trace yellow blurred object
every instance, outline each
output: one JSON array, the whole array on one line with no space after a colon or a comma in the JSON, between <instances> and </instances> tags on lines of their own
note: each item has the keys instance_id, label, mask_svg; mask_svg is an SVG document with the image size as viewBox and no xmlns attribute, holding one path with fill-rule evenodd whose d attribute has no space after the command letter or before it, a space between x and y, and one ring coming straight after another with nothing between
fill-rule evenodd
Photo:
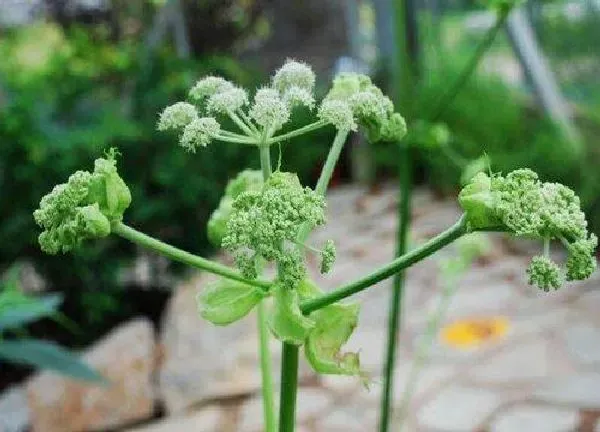
<instances>
[{"instance_id":1,"label":"yellow blurred object","mask_svg":"<svg viewBox=\"0 0 600 432\"><path fill-rule=\"evenodd\" d=\"M453 323L443 328L441 332L441 336L442 340L445 344L458 349L468 349L475 348L490 342L496 341L506 335L509 325L507 317L485 317L483 318L475 318L460 320Z\"/></svg>"}]
</instances>

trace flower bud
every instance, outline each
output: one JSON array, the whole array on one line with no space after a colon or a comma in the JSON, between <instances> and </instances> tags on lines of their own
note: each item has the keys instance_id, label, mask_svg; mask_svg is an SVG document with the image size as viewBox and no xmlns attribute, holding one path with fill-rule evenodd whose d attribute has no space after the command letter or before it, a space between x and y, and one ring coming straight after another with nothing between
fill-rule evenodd
<instances>
[{"instance_id":1,"label":"flower bud","mask_svg":"<svg viewBox=\"0 0 600 432\"><path fill-rule=\"evenodd\" d=\"M567 280L584 280L591 276L597 266L595 254L595 250L598 244L598 238L592 233L588 239L581 239L569 244L568 248L568 256L566 264L567 272Z\"/></svg>"},{"instance_id":2,"label":"flower bud","mask_svg":"<svg viewBox=\"0 0 600 432\"><path fill-rule=\"evenodd\" d=\"M322 103L319 109L318 115L320 119L335 126L339 130L357 130L357 125L355 121L351 107L345 102L335 99L325 99Z\"/></svg>"},{"instance_id":3,"label":"flower bud","mask_svg":"<svg viewBox=\"0 0 600 432\"><path fill-rule=\"evenodd\" d=\"M196 108L193 105L186 102L178 102L173 105L166 107L160 115L158 123L158 130L162 131L169 130L178 130L182 129L198 117Z\"/></svg>"},{"instance_id":4,"label":"flower bud","mask_svg":"<svg viewBox=\"0 0 600 432\"><path fill-rule=\"evenodd\" d=\"M195 153L196 149L201 146L206 147L220 131L220 125L213 117L202 117L194 120L186 126L180 139L180 145L189 152Z\"/></svg>"},{"instance_id":5,"label":"flower bud","mask_svg":"<svg viewBox=\"0 0 600 432\"><path fill-rule=\"evenodd\" d=\"M272 79L273 87L280 92L284 93L294 86L305 90L311 93L315 84L315 75L310 66L304 63L288 59L284 65L276 72Z\"/></svg>"},{"instance_id":6,"label":"flower bud","mask_svg":"<svg viewBox=\"0 0 600 432\"><path fill-rule=\"evenodd\" d=\"M257 124L272 132L281 128L290 119L290 112L285 102L281 99L279 94L276 90L269 88L261 88L255 93L254 102L250 110L250 116L255 120Z\"/></svg>"},{"instance_id":7,"label":"flower bud","mask_svg":"<svg viewBox=\"0 0 600 432\"><path fill-rule=\"evenodd\" d=\"M216 94L230 90L235 87L232 83L220 77L208 76L198 81L192 88L189 93L190 98L199 103L211 97Z\"/></svg>"},{"instance_id":8,"label":"flower bud","mask_svg":"<svg viewBox=\"0 0 600 432\"><path fill-rule=\"evenodd\" d=\"M534 256L532 259L527 271L529 278L529 284L534 285L546 292L548 292L550 288L559 289L563 282L558 265L549 258L544 256Z\"/></svg>"},{"instance_id":9,"label":"flower bud","mask_svg":"<svg viewBox=\"0 0 600 432\"><path fill-rule=\"evenodd\" d=\"M225 114L229 112L234 112L239 109L248 104L248 96L245 90L238 87L233 87L225 91L216 93L209 98L207 104L207 111L211 113L216 113Z\"/></svg>"},{"instance_id":10,"label":"flower bud","mask_svg":"<svg viewBox=\"0 0 600 432\"><path fill-rule=\"evenodd\" d=\"M336 259L336 250L334 242L332 240L328 240L325 244L321 254L321 263L320 272L323 274L329 273Z\"/></svg>"}]
</instances>

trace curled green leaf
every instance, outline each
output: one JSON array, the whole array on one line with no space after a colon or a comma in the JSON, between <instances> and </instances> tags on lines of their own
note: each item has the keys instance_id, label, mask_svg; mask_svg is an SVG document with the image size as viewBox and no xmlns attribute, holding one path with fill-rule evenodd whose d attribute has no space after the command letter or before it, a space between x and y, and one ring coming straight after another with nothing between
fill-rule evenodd
<instances>
[{"instance_id":1,"label":"curled green leaf","mask_svg":"<svg viewBox=\"0 0 600 432\"><path fill-rule=\"evenodd\" d=\"M315 326L308 336L305 346L305 355L311 365L316 372L324 374L350 375L355 376L361 375L359 355L353 352L341 353L341 348L347 341L357 325L359 310L359 304L332 304L310 315L315 321Z\"/></svg>"},{"instance_id":2,"label":"curled green leaf","mask_svg":"<svg viewBox=\"0 0 600 432\"><path fill-rule=\"evenodd\" d=\"M235 281L222 279L204 289L199 295L197 299L198 309L200 316L216 325L224 326L234 322L246 316L266 295L264 291L259 288Z\"/></svg>"},{"instance_id":3,"label":"curled green leaf","mask_svg":"<svg viewBox=\"0 0 600 432\"><path fill-rule=\"evenodd\" d=\"M295 345L302 345L313 328L315 324L312 319L303 315L299 307L299 296L297 290L291 290L279 284L274 287L274 304L269 319L269 326L272 332L278 340Z\"/></svg>"},{"instance_id":4,"label":"curled green leaf","mask_svg":"<svg viewBox=\"0 0 600 432\"><path fill-rule=\"evenodd\" d=\"M458 201L466 213L469 223L472 228L481 228L494 226L499 223L495 214L496 208L496 201L491 189L492 185L490 177L482 172L480 172L471 179L470 183L463 188L458 197Z\"/></svg>"}]
</instances>

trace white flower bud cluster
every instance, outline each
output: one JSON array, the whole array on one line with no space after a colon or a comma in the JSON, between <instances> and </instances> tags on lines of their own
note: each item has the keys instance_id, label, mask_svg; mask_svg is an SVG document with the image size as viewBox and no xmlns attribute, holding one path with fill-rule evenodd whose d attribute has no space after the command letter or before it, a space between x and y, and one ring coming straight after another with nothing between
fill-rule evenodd
<instances>
[{"instance_id":1,"label":"white flower bud cluster","mask_svg":"<svg viewBox=\"0 0 600 432\"><path fill-rule=\"evenodd\" d=\"M179 144L188 151L193 152L200 146L204 147L212 141L215 136L219 134L220 130L220 124L212 117L199 117L198 112L195 106L186 102L178 102L173 105L167 107L160 115L157 128L161 131L172 130L180 133Z\"/></svg>"}]
</instances>

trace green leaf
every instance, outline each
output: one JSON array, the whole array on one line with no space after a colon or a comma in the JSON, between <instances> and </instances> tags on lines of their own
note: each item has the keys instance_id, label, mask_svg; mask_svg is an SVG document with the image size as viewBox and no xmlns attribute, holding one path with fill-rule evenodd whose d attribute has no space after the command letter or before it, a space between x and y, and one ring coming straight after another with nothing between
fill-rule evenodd
<instances>
[{"instance_id":1,"label":"green leaf","mask_svg":"<svg viewBox=\"0 0 600 432\"><path fill-rule=\"evenodd\" d=\"M32 322L53 314L62 302L62 296L58 294L47 295L39 298L32 298L25 296L20 293L7 293L0 294L0 332L6 329L24 326Z\"/></svg>"},{"instance_id":2,"label":"green leaf","mask_svg":"<svg viewBox=\"0 0 600 432\"><path fill-rule=\"evenodd\" d=\"M275 337L281 341L296 345L302 345L310 332L314 326L314 321L301 313L299 306L299 300L298 293L294 290L289 289L277 284L274 288L274 306L269 319L269 326Z\"/></svg>"},{"instance_id":3,"label":"green leaf","mask_svg":"<svg viewBox=\"0 0 600 432\"><path fill-rule=\"evenodd\" d=\"M0 342L0 357L6 360L14 363L31 365L39 368L51 370L66 376L85 381L102 383L106 384L107 380L97 372L79 360L75 355L55 344L49 342L34 340L25 340L21 341L6 341Z\"/></svg>"},{"instance_id":4,"label":"green leaf","mask_svg":"<svg viewBox=\"0 0 600 432\"><path fill-rule=\"evenodd\" d=\"M226 325L236 321L242 318L250 312L265 296L264 291L260 289L240 282L223 279L205 288L197 298L199 314L205 319L216 325Z\"/></svg>"},{"instance_id":5,"label":"green leaf","mask_svg":"<svg viewBox=\"0 0 600 432\"><path fill-rule=\"evenodd\" d=\"M357 325L359 310L359 304L333 304L311 314L316 323L314 328L308 336L304 349L306 357L315 371L322 374L353 375L361 375L359 357L358 353L340 353L341 348L347 341Z\"/></svg>"},{"instance_id":6,"label":"green leaf","mask_svg":"<svg viewBox=\"0 0 600 432\"><path fill-rule=\"evenodd\" d=\"M479 172L471 180L461 191L458 197L459 204L465 212L472 228L488 228L500 224L496 214L496 200L493 194L492 189L491 178L483 172Z\"/></svg>"}]
</instances>

